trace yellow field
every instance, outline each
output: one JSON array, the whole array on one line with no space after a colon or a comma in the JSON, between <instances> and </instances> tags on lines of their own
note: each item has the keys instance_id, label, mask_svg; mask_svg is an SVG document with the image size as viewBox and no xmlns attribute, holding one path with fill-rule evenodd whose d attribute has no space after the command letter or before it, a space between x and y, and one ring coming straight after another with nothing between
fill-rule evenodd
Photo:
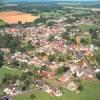
<instances>
[{"instance_id":1,"label":"yellow field","mask_svg":"<svg viewBox=\"0 0 100 100\"><path fill-rule=\"evenodd\" d=\"M19 22L17 21L21 21L23 23L28 22L32 22L38 18L40 17L38 16L34 16L31 14L26 13L17 11L10 11L6 12L0 12L0 19L1 19L6 22L10 24L17 23Z\"/></svg>"}]
</instances>

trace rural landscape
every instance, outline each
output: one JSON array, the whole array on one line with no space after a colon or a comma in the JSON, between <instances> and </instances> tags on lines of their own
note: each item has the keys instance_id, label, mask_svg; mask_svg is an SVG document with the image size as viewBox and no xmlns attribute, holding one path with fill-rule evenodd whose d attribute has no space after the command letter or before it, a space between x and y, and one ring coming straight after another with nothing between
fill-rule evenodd
<instances>
[{"instance_id":1,"label":"rural landscape","mask_svg":"<svg viewBox=\"0 0 100 100\"><path fill-rule=\"evenodd\" d=\"M100 100L100 0L71 0L73 1L67 0L0 0L0 100Z\"/></svg>"}]
</instances>

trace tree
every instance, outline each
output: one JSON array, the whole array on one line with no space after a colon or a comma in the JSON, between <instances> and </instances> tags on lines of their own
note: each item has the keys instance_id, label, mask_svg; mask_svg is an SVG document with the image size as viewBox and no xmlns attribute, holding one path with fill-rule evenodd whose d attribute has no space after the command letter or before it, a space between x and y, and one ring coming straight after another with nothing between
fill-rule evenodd
<instances>
[{"instance_id":1,"label":"tree","mask_svg":"<svg viewBox=\"0 0 100 100\"><path fill-rule=\"evenodd\" d=\"M32 100L36 98L37 97L33 94L31 94L30 97Z\"/></svg>"},{"instance_id":2,"label":"tree","mask_svg":"<svg viewBox=\"0 0 100 100\"><path fill-rule=\"evenodd\" d=\"M64 32L62 35L62 38L66 40L70 40L70 37L68 32Z\"/></svg>"},{"instance_id":3,"label":"tree","mask_svg":"<svg viewBox=\"0 0 100 100\"><path fill-rule=\"evenodd\" d=\"M62 74L65 72L64 67L60 67L62 68L58 68L57 73L57 75Z\"/></svg>"},{"instance_id":4,"label":"tree","mask_svg":"<svg viewBox=\"0 0 100 100\"><path fill-rule=\"evenodd\" d=\"M49 22L48 21L47 26L52 26L56 23L54 22Z\"/></svg>"},{"instance_id":5,"label":"tree","mask_svg":"<svg viewBox=\"0 0 100 100\"><path fill-rule=\"evenodd\" d=\"M11 52L15 52L15 51L20 49L20 38L18 36L14 37L10 34L3 34L5 35L1 35L0 38L0 47L5 48L9 48Z\"/></svg>"},{"instance_id":6,"label":"tree","mask_svg":"<svg viewBox=\"0 0 100 100\"><path fill-rule=\"evenodd\" d=\"M70 41L71 43L75 43L76 45L76 39L75 38L71 38Z\"/></svg>"},{"instance_id":7,"label":"tree","mask_svg":"<svg viewBox=\"0 0 100 100\"><path fill-rule=\"evenodd\" d=\"M96 50L95 53L96 60L99 65L100 65L100 49L98 50Z\"/></svg>"},{"instance_id":8,"label":"tree","mask_svg":"<svg viewBox=\"0 0 100 100\"><path fill-rule=\"evenodd\" d=\"M30 80L26 80L25 79L24 84L27 88L28 89L30 85Z\"/></svg>"},{"instance_id":9,"label":"tree","mask_svg":"<svg viewBox=\"0 0 100 100\"><path fill-rule=\"evenodd\" d=\"M85 45L92 43L91 42L91 40L89 36L88 35L84 35L81 39L81 43Z\"/></svg>"},{"instance_id":10,"label":"tree","mask_svg":"<svg viewBox=\"0 0 100 100\"><path fill-rule=\"evenodd\" d=\"M14 67L19 66L20 65L18 61L13 61L12 63L11 61L11 65Z\"/></svg>"},{"instance_id":11,"label":"tree","mask_svg":"<svg viewBox=\"0 0 100 100\"><path fill-rule=\"evenodd\" d=\"M90 35L91 33L92 38L97 38L97 31L96 33L97 29L93 28L90 28L89 31Z\"/></svg>"},{"instance_id":12,"label":"tree","mask_svg":"<svg viewBox=\"0 0 100 100\"><path fill-rule=\"evenodd\" d=\"M50 35L48 39L48 41L53 42L54 40L54 36L52 35Z\"/></svg>"},{"instance_id":13,"label":"tree","mask_svg":"<svg viewBox=\"0 0 100 100\"><path fill-rule=\"evenodd\" d=\"M41 71L48 71L50 69L46 66L42 66L40 70Z\"/></svg>"},{"instance_id":14,"label":"tree","mask_svg":"<svg viewBox=\"0 0 100 100\"><path fill-rule=\"evenodd\" d=\"M22 73L21 78L20 76L21 80L26 80L27 78L27 74L26 73Z\"/></svg>"},{"instance_id":15,"label":"tree","mask_svg":"<svg viewBox=\"0 0 100 100\"><path fill-rule=\"evenodd\" d=\"M100 38L96 38L98 39L93 39L93 44L99 47L100 47Z\"/></svg>"},{"instance_id":16,"label":"tree","mask_svg":"<svg viewBox=\"0 0 100 100\"><path fill-rule=\"evenodd\" d=\"M96 76L100 81L100 72L98 72L97 74L96 72Z\"/></svg>"},{"instance_id":17,"label":"tree","mask_svg":"<svg viewBox=\"0 0 100 100\"><path fill-rule=\"evenodd\" d=\"M46 23L46 18L42 17L39 18L34 21L35 24L42 23Z\"/></svg>"},{"instance_id":18,"label":"tree","mask_svg":"<svg viewBox=\"0 0 100 100\"><path fill-rule=\"evenodd\" d=\"M59 62L64 62L65 60L64 56L59 56L58 61Z\"/></svg>"},{"instance_id":19,"label":"tree","mask_svg":"<svg viewBox=\"0 0 100 100\"><path fill-rule=\"evenodd\" d=\"M0 68L4 63L4 61L3 52L0 52Z\"/></svg>"},{"instance_id":20,"label":"tree","mask_svg":"<svg viewBox=\"0 0 100 100\"><path fill-rule=\"evenodd\" d=\"M83 89L83 86L80 84L77 89L80 91L84 90Z\"/></svg>"},{"instance_id":21,"label":"tree","mask_svg":"<svg viewBox=\"0 0 100 100\"><path fill-rule=\"evenodd\" d=\"M22 85L21 90L24 91L28 88L24 85Z\"/></svg>"},{"instance_id":22,"label":"tree","mask_svg":"<svg viewBox=\"0 0 100 100\"><path fill-rule=\"evenodd\" d=\"M22 22L20 21L18 21L18 25L22 25Z\"/></svg>"},{"instance_id":23,"label":"tree","mask_svg":"<svg viewBox=\"0 0 100 100\"><path fill-rule=\"evenodd\" d=\"M28 50L32 50L33 49L32 42L30 40L28 43Z\"/></svg>"},{"instance_id":24,"label":"tree","mask_svg":"<svg viewBox=\"0 0 100 100\"><path fill-rule=\"evenodd\" d=\"M43 57L46 56L46 52L40 52L42 53L38 53L38 55Z\"/></svg>"},{"instance_id":25,"label":"tree","mask_svg":"<svg viewBox=\"0 0 100 100\"><path fill-rule=\"evenodd\" d=\"M56 58L55 55L50 55L49 54L48 59L50 62L55 61Z\"/></svg>"},{"instance_id":26,"label":"tree","mask_svg":"<svg viewBox=\"0 0 100 100\"><path fill-rule=\"evenodd\" d=\"M34 78L37 79L41 79L42 77L42 75L41 75L36 72L34 72Z\"/></svg>"}]
</instances>

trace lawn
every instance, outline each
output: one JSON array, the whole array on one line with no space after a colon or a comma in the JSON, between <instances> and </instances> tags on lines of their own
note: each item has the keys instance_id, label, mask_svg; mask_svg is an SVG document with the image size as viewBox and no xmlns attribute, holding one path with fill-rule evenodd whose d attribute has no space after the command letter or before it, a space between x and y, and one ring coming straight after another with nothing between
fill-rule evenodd
<instances>
[{"instance_id":1,"label":"lawn","mask_svg":"<svg viewBox=\"0 0 100 100\"><path fill-rule=\"evenodd\" d=\"M30 96L31 95L26 94L28 95L23 95L15 97L15 99L13 100L100 100L100 82L98 81L85 81L81 83L84 85L84 90L80 92L82 93L77 94L73 92L68 92L67 90L67 92L62 95L64 96L58 97L52 97L46 93L44 92L42 92L34 93L36 97L35 99L31 99Z\"/></svg>"},{"instance_id":2,"label":"lawn","mask_svg":"<svg viewBox=\"0 0 100 100\"><path fill-rule=\"evenodd\" d=\"M80 27L81 30L84 31L89 31L90 28L96 29L96 26L95 25L91 25L81 24Z\"/></svg>"},{"instance_id":3,"label":"lawn","mask_svg":"<svg viewBox=\"0 0 100 100\"><path fill-rule=\"evenodd\" d=\"M19 75L21 75L22 71L16 69L16 70L9 69L5 68L0 68L0 83L5 74L6 74Z\"/></svg>"}]
</instances>

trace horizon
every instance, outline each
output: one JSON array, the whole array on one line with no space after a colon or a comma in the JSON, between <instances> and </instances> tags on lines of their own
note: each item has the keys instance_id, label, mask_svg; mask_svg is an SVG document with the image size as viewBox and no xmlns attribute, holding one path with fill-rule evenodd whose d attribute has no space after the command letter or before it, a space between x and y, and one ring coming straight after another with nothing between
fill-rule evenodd
<instances>
[{"instance_id":1,"label":"horizon","mask_svg":"<svg viewBox=\"0 0 100 100\"><path fill-rule=\"evenodd\" d=\"M70 0L72 1L68 0L0 0L0 2L6 3L17 2L100 2L100 0Z\"/></svg>"}]
</instances>

